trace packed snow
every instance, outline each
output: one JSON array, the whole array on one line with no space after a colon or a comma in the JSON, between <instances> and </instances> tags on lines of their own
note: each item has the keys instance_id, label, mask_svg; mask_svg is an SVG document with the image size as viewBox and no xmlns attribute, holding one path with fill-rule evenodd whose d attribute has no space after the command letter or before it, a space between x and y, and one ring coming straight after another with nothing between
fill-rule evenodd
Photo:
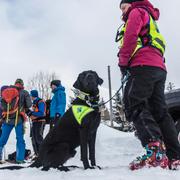
<instances>
[{"instance_id":1,"label":"packed snow","mask_svg":"<svg viewBox=\"0 0 180 180\"><path fill-rule=\"evenodd\" d=\"M80 159L79 148L77 150L78 152L76 156L68 161L65 165L76 165L81 167L67 172L61 172L57 170L53 169L46 172L40 170L36 168L27 168L19 170L9 171L11 170L0 170L0 180L14 180L15 178L19 180L57 180L91 180L89 179L98 180L153 180L154 178L158 178L158 180L170 180L168 179L179 180L180 178L180 170L176 171L164 170L160 168L146 168L136 171L132 171L128 169L128 164L138 155L145 153L141 147L139 140L135 137L133 133L126 133L118 131L107 126L103 124L101 124L98 130L96 146L96 156L97 164L103 168L101 170L97 169L93 170L83 170L83 166L79 159ZM15 144L16 142L14 130L11 134L10 138L6 146L5 151L6 156L15 150ZM27 124L28 128L25 136L27 149L28 148L32 149L30 140L29 135L29 124ZM46 127L45 131L48 132L48 127ZM0 165L0 167L7 166L6 164L4 165Z\"/></svg>"}]
</instances>

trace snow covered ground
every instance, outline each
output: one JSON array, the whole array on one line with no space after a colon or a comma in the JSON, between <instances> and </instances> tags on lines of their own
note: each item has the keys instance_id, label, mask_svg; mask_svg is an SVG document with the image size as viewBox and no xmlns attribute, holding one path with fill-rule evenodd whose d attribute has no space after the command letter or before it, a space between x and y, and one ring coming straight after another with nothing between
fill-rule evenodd
<instances>
[{"instance_id":1,"label":"snow covered ground","mask_svg":"<svg viewBox=\"0 0 180 180\"><path fill-rule=\"evenodd\" d=\"M96 154L97 164L104 168L101 170L83 170L83 168L78 169L74 169L69 172L61 172L57 170L52 169L47 172L40 171L39 169L34 168L30 168L19 170L12 171L6 170L0 170L0 180L52 180L88 180L142 180L153 180L154 178L158 178L158 180L180 180L180 170L176 171L164 170L160 168L146 168L136 171L131 171L128 169L128 165L131 160L143 152L139 142L134 136L133 133L124 133L110 128L102 124L98 130ZM6 154L14 151L15 147L15 136L13 131L11 135L8 143L6 146ZM72 159L67 162L67 165L77 165L82 167L79 154L79 148L78 152L75 158ZM31 148L31 144L29 136L29 130L27 130L26 136L26 140L27 148Z\"/></svg>"}]
</instances>

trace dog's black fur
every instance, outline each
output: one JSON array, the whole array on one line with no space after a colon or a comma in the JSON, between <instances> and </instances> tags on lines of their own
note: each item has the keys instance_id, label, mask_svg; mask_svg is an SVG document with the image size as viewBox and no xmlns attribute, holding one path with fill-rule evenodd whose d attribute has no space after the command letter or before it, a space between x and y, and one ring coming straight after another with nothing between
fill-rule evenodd
<instances>
[{"instance_id":1,"label":"dog's black fur","mask_svg":"<svg viewBox=\"0 0 180 180\"><path fill-rule=\"evenodd\" d=\"M84 117L81 125L79 125L72 112L72 107L68 109L56 126L49 132L43 141L41 145L39 155L36 161L28 167L38 167L36 168L42 167L43 170L47 170L50 168L59 168L63 169L63 166L66 161L72 157L74 157L76 153L76 149L79 145L81 149L81 159L84 165L84 169L91 168L96 166L95 155L95 142L97 129L100 123L100 119L99 106L95 106L93 111L88 114ZM81 91L89 94L91 98L91 104L96 104L99 97L99 92L98 85L102 85L103 81L97 74L96 72L92 71L83 71L78 77L73 86L77 89ZM72 105L82 105L89 106L89 103L77 97L73 102ZM89 149L89 154L90 164L88 158L88 151ZM14 169L16 169L13 165Z\"/></svg>"}]
</instances>

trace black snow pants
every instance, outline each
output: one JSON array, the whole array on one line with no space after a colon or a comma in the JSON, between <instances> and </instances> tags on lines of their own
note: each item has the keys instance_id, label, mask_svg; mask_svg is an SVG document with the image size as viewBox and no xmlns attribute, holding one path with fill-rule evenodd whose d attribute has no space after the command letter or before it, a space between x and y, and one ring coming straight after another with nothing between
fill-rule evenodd
<instances>
[{"instance_id":1,"label":"black snow pants","mask_svg":"<svg viewBox=\"0 0 180 180\"><path fill-rule=\"evenodd\" d=\"M40 121L38 122L34 122L32 123L31 132L31 136L33 149L35 154L38 155L41 143L42 143L43 139L43 134L45 123L44 121Z\"/></svg>"},{"instance_id":2,"label":"black snow pants","mask_svg":"<svg viewBox=\"0 0 180 180\"><path fill-rule=\"evenodd\" d=\"M178 141L176 129L173 120L168 112L167 107L165 101L164 91L165 87L166 76L167 72L162 69L157 67L145 66L139 66L130 68L130 74L131 74L125 87L124 94L125 112L126 116L129 121L133 121L133 123L137 131L138 138L139 138L144 148L149 142L159 140L163 140L166 146L167 151L167 155L169 159L180 159L180 145Z\"/></svg>"}]
</instances>

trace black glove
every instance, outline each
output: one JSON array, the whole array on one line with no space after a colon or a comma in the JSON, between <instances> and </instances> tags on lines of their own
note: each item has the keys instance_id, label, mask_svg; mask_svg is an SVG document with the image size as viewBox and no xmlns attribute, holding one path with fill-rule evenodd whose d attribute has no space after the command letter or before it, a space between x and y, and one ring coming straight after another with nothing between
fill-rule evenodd
<instances>
[{"instance_id":1,"label":"black glove","mask_svg":"<svg viewBox=\"0 0 180 180\"><path fill-rule=\"evenodd\" d=\"M117 55L118 59L120 55L120 52L118 52Z\"/></svg>"},{"instance_id":2,"label":"black glove","mask_svg":"<svg viewBox=\"0 0 180 180\"><path fill-rule=\"evenodd\" d=\"M26 111L27 116L30 117L31 116L33 112L29 109Z\"/></svg>"},{"instance_id":3,"label":"black glove","mask_svg":"<svg viewBox=\"0 0 180 180\"><path fill-rule=\"evenodd\" d=\"M61 114L60 113L56 113L55 115L55 119L59 119L61 116Z\"/></svg>"},{"instance_id":4,"label":"black glove","mask_svg":"<svg viewBox=\"0 0 180 180\"><path fill-rule=\"evenodd\" d=\"M123 79L125 75L126 76L128 69L128 67L126 66L120 66L119 65L122 76Z\"/></svg>"}]
</instances>

